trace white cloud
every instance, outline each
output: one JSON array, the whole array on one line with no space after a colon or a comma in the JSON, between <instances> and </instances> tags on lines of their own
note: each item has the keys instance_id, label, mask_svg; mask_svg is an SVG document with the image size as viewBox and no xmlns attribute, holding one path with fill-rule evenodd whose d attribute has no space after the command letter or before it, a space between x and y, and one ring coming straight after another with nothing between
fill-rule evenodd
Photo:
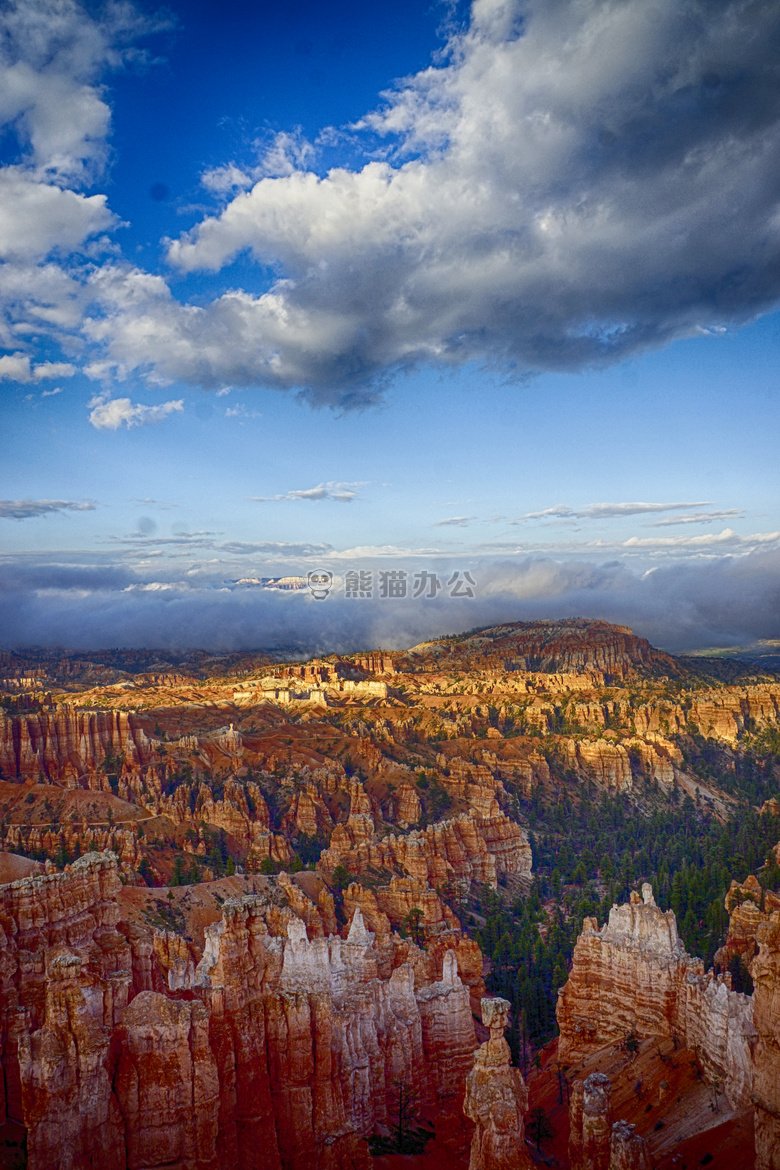
<instances>
[{"instance_id":1,"label":"white cloud","mask_svg":"<svg viewBox=\"0 0 780 1170\"><path fill-rule=\"evenodd\" d=\"M92 399L89 404L92 409L88 419L95 429L116 430L121 426L129 428L142 425L158 423L173 413L184 411L184 400L173 400L154 406L139 404L133 404L129 398L107 399L101 395Z\"/></svg>"},{"instance_id":2,"label":"white cloud","mask_svg":"<svg viewBox=\"0 0 780 1170\"><path fill-rule=\"evenodd\" d=\"M365 485L359 482L353 483L346 483L338 481L331 481L327 483L321 483L313 488L293 490L270 497L251 497L256 502L297 501L319 501L325 499L331 499L341 503L351 503L357 496L360 488Z\"/></svg>"},{"instance_id":3,"label":"white cloud","mask_svg":"<svg viewBox=\"0 0 780 1170\"><path fill-rule=\"evenodd\" d=\"M623 549L659 550L664 549L687 550L709 549L717 546L750 547L765 545L777 545L780 541L780 532L760 533L744 536L737 533L732 529L727 528L718 533L710 533L693 536L657 537L632 537L620 544Z\"/></svg>"},{"instance_id":4,"label":"white cloud","mask_svg":"<svg viewBox=\"0 0 780 1170\"><path fill-rule=\"evenodd\" d=\"M476 0L469 28L454 35L442 60L387 94L384 108L362 119L357 131L382 147L385 157L358 170L335 168L323 176L306 170L311 160L279 138L262 164L273 171L170 245L169 260L183 271L221 268L243 251L284 274L264 295L228 292L204 307L183 306L151 286L140 301L105 307L109 322L100 337L117 367L214 388L225 384L306 388L316 400L348 406L371 401L393 370L417 363L455 364L488 359L515 374L598 365L688 335L749 319L777 303L780 287L780 94L773 78L780 33L772 0L722 0L716 20L695 0L620 0L505 1ZM249 176L229 165L209 180L214 189L243 188Z\"/></svg>"},{"instance_id":5,"label":"white cloud","mask_svg":"<svg viewBox=\"0 0 780 1170\"><path fill-rule=\"evenodd\" d=\"M62 387L56 387L49 390L45 390L41 392L41 397L44 398L48 397L55 396L62 393L63 391Z\"/></svg>"},{"instance_id":6,"label":"white cloud","mask_svg":"<svg viewBox=\"0 0 780 1170\"><path fill-rule=\"evenodd\" d=\"M605 503L592 504L578 509L562 505L553 506L540 511L527 513L509 523L517 523L522 520L537 519L601 519L630 516L648 513L665 512L707 506L708 501L661 503L635 502ZM715 513L711 518L720 518L721 514Z\"/></svg>"},{"instance_id":7,"label":"white cloud","mask_svg":"<svg viewBox=\"0 0 780 1170\"><path fill-rule=\"evenodd\" d=\"M63 362L43 362L34 367L33 374L34 380L40 380L58 378L67 378L71 377L76 373L76 369L71 363Z\"/></svg>"},{"instance_id":8,"label":"white cloud","mask_svg":"<svg viewBox=\"0 0 780 1170\"><path fill-rule=\"evenodd\" d=\"M7 260L44 258L54 248L69 252L77 249L91 236L108 229L116 223L116 218L107 208L105 195L84 196L55 185L36 181L16 168L0 169L0 259Z\"/></svg>"},{"instance_id":9,"label":"white cloud","mask_svg":"<svg viewBox=\"0 0 780 1170\"><path fill-rule=\"evenodd\" d=\"M0 380L7 380L26 384L32 380L30 360L28 355L20 353L0 355Z\"/></svg>"},{"instance_id":10,"label":"white cloud","mask_svg":"<svg viewBox=\"0 0 780 1170\"><path fill-rule=\"evenodd\" d=\"M251 186L254 180L246 171L231 162L205 171L201 177L202 186L213 193L220 195L231 194L238 190L243 190Z\"/></svg>"},{"instance_id":11,"label":"white cloud","mask_svg":"<svg viewBox=\"0 0 780 1170\"><path fill-rule=\"evenodd\" d=\"M692 524L700 524L723 520L731 520L744 517L746 512L736 509L729 509L717 511L697 513L688 515L674 516L653 522L646 526L653 528Z\"/></svg>"},{"instance_id":12,"label":"white cloud","mask_svg":"<svg viewBox=\"0 0 780 1170\"><path fill-rule=\"evenodd\" d=\"M225 408L225 417L230 418L236 418L242 420L256 419L263 416L260 412L248 409L244 403L236 403L234 406Z\"/></svg>"},{"instance_id":13,"label":"white cloud","mask_svg":"<svg viewBox=\"0 0 780 1170\"><path fill-rule=\"evenodd\" d=\"M472 521L477 518L474 516L457 516L448 518L435 522L433 526L438 527L454 526L459 527L467 527L470 521Z\"/></svg>"},{"instance_id":14,"label":"white cloud","mask_svg":"<svg viewBox=\"0 0 780 1170\"><path fill-rule=\"evenodd\" d=\"M88 501L40 500L23 499L25 500L0 500L0 518L27 519L44 515L72 511L79 512L95 510L95 505Z\"/></svg>"},{"instance_id":15,"label":"white cloud","mask_svg":"<svg viewBox=\"0 0 780 1170\"><path fill-rule=\"evenodd\" d=\"M70 377L75 373L75 367L69 363L59 362L45 362L33 367L28 355L21 352L0 356L0 381L6 380L24 384L51 378Z\"/></svg>"},{"instance_id":16,"label":"white cloud","mask_svg":"<svg viewBox=\"0 0 780 1170\"><path fill-rule=\"evenodd\" d=\"M268 143L255 143L259 157L258 163L250 168L239 167L234 161L209 169L201 175L201 183L208 190L218 196L234 195L238 191L246 190L263 177L276 177L289 175L313 159L315 154L313 146L304 138L299 130L294 132L284 131L276 132Z\"/></svg>"},{"instance_id":17,"label":"white cloud","mask_svg":"<svg viewBox=\"0 0 780 1170\"><path fill-rule=\"evenodd\" d=\"M13 126L25 152L25 162L40 175L53 177L60 181L77 181L94 176L105 160L106 140L110 125L110 111L98 82L103 72L141 54L132 44L140 37L170 24L170 17L146 17L129 2L106 4L96 16L74 0L10 0L3 7L3 38L0 44L0 122Z\"/></svg>"},{"instance_id":18,"label":"white cloud","mask_svg":"<svg viewBox=\"0 0 780 1170\"><path fill-rule=\"evenodd\" d=\"M62 341L62 335L78 329L86 302L82 275L70 259L74 252L99 263L111 246L103 233L118 224L103 194L84 195L80 189L100 179L106 160L111 113L101 81L106 72L145 55L132 44L141 36L170 24L170 17L146 17L128 0L113 0L95 7L70 0L7 0L2 6L0 46L0 131L3 135L5 166L0 166L0 323L0 347L13 350L24 337L45 336ZM69 377L63 362L61 372L39 373L40 377Z\"/></svg>"}]
</instances>

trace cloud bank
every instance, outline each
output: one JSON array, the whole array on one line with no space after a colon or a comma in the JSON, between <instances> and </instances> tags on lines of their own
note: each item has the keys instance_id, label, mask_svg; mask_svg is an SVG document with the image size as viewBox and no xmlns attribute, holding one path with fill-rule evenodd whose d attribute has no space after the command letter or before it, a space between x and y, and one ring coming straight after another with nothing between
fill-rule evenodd
<instances>
[{"instance_id":1,"label":"cloud bank","mask_svg":"<svg viewBox=\"0 0 780 1170\"><path fill-rule=\"evenodd\" d=\"M235 565L189 562L187 566L95 563L68 563L66 557L6 559L0 566L0 622L5 646L32 644L100 648L108 645L224 648L280 648L300 653L345 652L374 647L403 648L428 637L503 621L576 616L598 617L630 626L657 645L673 651L745 645L777 636L777 614L780 608L780 552L776 550L664 565L649 571L613 562L578 561L537 556L464 562L476 583L475 599L448 597L445 590L433 599L347 601L339 582L347 568L373 567L369 558L334 563L325 549L254 545L232 549L224 544L221 551L242 557ZM247 580L305 571L321 563L333 569L337 580L332 596L316 602L306 592L290 593L247 587ZM428 566L446 581L454 561L444 570L440 563L408 565L410 573Z\"/></svg>"}]
</instances>

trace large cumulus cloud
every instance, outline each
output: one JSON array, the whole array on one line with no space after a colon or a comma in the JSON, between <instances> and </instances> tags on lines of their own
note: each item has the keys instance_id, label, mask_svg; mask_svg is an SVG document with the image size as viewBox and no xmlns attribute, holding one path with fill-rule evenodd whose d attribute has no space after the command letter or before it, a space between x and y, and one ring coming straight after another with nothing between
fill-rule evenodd
<instances>
[{"instance_id":1,"label":"large cumulus cloud","mask_svg":"<svg viewBox=\"0 0 780 1170\"><path fill-rule=\"evenodd\" d=\"M72 350L87 302L80 265L86 252L98 256L108 245L103 234L119 224L108 207L106 194L83 192L103 177L108 158L111 111L101 82L106 73L145 55L134 45L138 38L167 24L171 17L147 17L126 0L110 0L100 5L83 5L74 0L4 0L0 8L0 129L4 138L3 164L0 168L0 345L11 350L32 338L52 336Z\"/></svg>"},{"instance_id":2,"label":"large cumulus cloud","mask_svg":"<svg viewBox=\"0 0 780 1170\"><path fill-rule=\"evenodd\" d=\"M606 363L697 331L744 321L774 305L780 289L780 25L773 0L475 0L468 28L452 37L442 62L407 80L353 130L375 156L360 169L336 168L321 176L308 169L304 153L228 200L224 208L169 245L169 261L182 271L218 270L244 251L279 275L263 295L234 289L199 307L179 304L161 284L145 287L133 271L117 270L107 285L102 320L92 327L119 371L146 369L154 375L214 387L224 382L305 388L318 400L345 404L369 400L390 372L417 363L493 362L517 374Z\"/></svg>"}]
</instances>

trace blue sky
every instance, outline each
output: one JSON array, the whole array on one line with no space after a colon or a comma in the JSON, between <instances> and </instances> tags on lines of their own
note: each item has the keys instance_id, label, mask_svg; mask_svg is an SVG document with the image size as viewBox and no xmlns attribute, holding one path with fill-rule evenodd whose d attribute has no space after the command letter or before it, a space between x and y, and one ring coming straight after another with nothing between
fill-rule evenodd
<instances>
[{"instance_id":1,"label":"blue sky","mask_svg":"<svg viewBox=\"0 0 780 1170\"><path fill-rule=\"evenodd\" d=\"M577 613L625 622L670 649L749 645L778 638L780 535L777 470L780 109L774 6L637 0L453 5L267 4L80 5L66 0L17 0L6 5L0 59L0 248L2 459L0 474L0 643L335 647L393 644L490 621ZM338 583L349 568L387 569L472 572L475 599L347 603ZM325 566L338 584L325 604L234 583Z\"/></svg>"}]
</instances>

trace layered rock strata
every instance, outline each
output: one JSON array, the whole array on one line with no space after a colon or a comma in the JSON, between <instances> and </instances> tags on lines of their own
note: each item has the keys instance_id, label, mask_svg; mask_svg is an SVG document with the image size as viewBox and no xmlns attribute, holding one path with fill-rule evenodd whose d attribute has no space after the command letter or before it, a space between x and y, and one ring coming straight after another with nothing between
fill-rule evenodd
<instances>
[{"instance_id":1,"label":"layered rock strata","mask_svg":"<svg viewBox=\"0 0 780 1170\"><path fill-rule=\"evenodd\" d=\"M532 856L527 834L519 826L499 811L491 818L477 818L465 815L436 823L423 830L415 830L406 835L390 834L380 839L369 816L352 813L346 823L335 826L329 847L320 857L320 865L329 873L341 864L357 875L371 869L401 871L431 887L444 887L454 883L467 886L474 880L496 888L498 872L531 876Z\"/></svg>"},{"instance_id":2,"label":"layered rock strata","mask_svg":"<svg viewBox=\"0 0 780 1170\"><path fill-rule=\"evenodd\" d=\"M533 1164L526 1150L524 1136L524 1114L527 1108L528 1094L520 1071L512 1067L509 1047L503 1034L508 1024L509 1001L501 998L482 998L482 1018L484 1025L490 1029L490 1039L479 1048L474 1059L474 1065L466 1081L466 1091L463 1108L466 1115L476 1126L471 1145L469 1170L529 1170Z\"/></svg>"},{"instance_id":3,"label":"layered rock strata","mask_svg":"<svg viewBox=\"0 0 780 1170\"><path fill-rule=\"evenodd\" d=\"M0 775L10 779L37 780L40 776L54 780L66 786L79 786L87 774L96 776L109 756L137 767L148 764L152 754L150 741L131 715L115 710L81 711L64 704L53 710L45 710L32 714L9 716L0 710Z\"/></svg>"},{"instance_id":4,"label":"layered rock strata","mask_svg":"<svg viewBox=\"0 0 780 1170\"><path fill-rule=\"evenodd\" d=\"M767 921L759 925L757 931L758 953L751 965L751 972L754 982L754 1018L757 1035L753 1097L755 1108L755 1130L756 1170L780 1170L780 911L775 911Z\"/></svg>"},{"instance_id":5,"label":"layered rock strata","mask_svg":"<svg viewBox=\"0 0 780 1170\"><path fill-rule=\"evenodd\" d=\"M732 1108L749 1103L753 1078L751 1047L755 1036L752 999L731 990L730 977L705 973L702 961L688 956L678 937L674 912L663 912L656 906L649 883L644 884L641 897L633 893L630 904L612 907L607 925L599 929L595 919L586 918L575 948L570 978L559 993L557 1014L560 1031L559 1051L562 1060L573 1062L605 1046L624 1043L628 1038L669 1037L696 1051L706 1078L721 1082Z\"/></svg>"},{"instance_id":6,"label":"layered rock strata","mask_svg":"<svg viewBox=\"0 0 780 1170\"><path fill-rule=\"evenodd\" d=\"M764 890L755 875L750 875L742 884L732 881L724 904L729 914L729 926L726 941L716 954L714 959L722 966L727 968L737 955L747 966L757 952L757 934L759 926L770 918L774 911L780 910L780 895L769 890Z\"/></svg>"},{"instance_id":7,"label":"layered rock strata","mask_svg":"<svg viewBox=\"0 0 780 1170\"><path fill-rule=\"evenodd\" d=\"M399 1085L408 1085L426 1105L460 1092L476 1046L467 987L459 977L457 952L448 949L431 979L435 958L394 934L377 941L356 908L347 937L310 937L286 886L280 882L273 897L253 895L225 902L222 919L206 929L205 950L196 968L183 938L151 934L119 919L117 858L91 853L60 874L41 874L0 887L0 1058L2 1062L0 1113L26 1126L29 1170L146 1170L167 1165L182 1170L215 1170L221 1164L256 1170L369 1168L366 1136L391 1120ZM312 902L310 921L323 922Z\"/></svg>"}]
</instances>

